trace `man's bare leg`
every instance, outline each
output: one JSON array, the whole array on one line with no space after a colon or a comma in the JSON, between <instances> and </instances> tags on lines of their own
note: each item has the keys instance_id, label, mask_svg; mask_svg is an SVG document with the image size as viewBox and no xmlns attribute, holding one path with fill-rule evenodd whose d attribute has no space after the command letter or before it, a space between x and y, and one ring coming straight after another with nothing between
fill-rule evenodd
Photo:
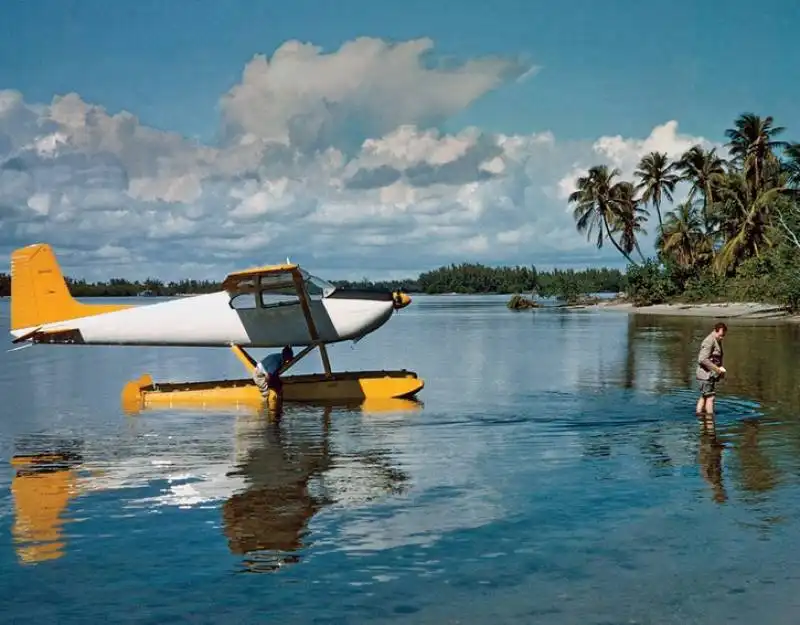
<instances>
[{"instance_id":1,"label":"man's bare leg","mask_svg":"<svg viewBox=\"0 0 800 625\"><path fill-rule=\"evenodd\" d=\"M701 417L703 416L705 408L705 399L702 394L701 394L697 401L696 408L696 416Z\"/></svg>"},{"instance_id":2,"label":"man's bare leg","mask_svg":"<svg viewBox=\"0 0 800 625\"><path fill-rule=\"evenodd\" d=\"M711 395L705 398L705 407L704 409L706 414L713 417L714 413L714 404L715 396Z\"/></svg>"}]
</instances>

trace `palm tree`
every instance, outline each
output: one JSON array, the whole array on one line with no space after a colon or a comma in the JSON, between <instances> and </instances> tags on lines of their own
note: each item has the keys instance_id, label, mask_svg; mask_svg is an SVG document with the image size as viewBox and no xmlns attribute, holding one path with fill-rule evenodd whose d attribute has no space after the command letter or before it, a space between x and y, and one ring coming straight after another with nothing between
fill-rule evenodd
<instances>
[{"instance_id":1,"label":"palm tree","mask_svg":"<svg viewBox=\"0 0 800 625\"><path fill-rule=\"evenodd\" d=\"M758 189L763 183L765 166L777 160L774 152L775 148L784 148L788 146L787 142L773 139L784 131L784 127L774 126L774 120L772 116L762 118L752 113L747 112L740 115L734 122L734 128L727 129L725 134L729 139L727 146L735 161L745 172L754 189Z\"/></svg>"},{"instance_id":2,"label":"palm tree","mask_svg":"<svg viewBox=\"0 0 800 625\"><path fill-rule=\"evenodd\" d=\"M784 149L784 156L786 160L782 163L782 172L787 198L775 212L777 224L783 231L791 245L800 249L800 142L790 142Z\"/></svg>"},{"instance_id":3,"label":"palm tree","mask_svg":"<svg viewBox=\"0 0 800 625\"><path fill-rule=\"evenodd\" d=\"M652 204L658 213L659 229L656 244L659 257L675 261L666 270L675 271L679 283L686 276L703 276L708 268L719 274L735 274L746 259L762 257L769 250L768 261L785 273L789 282L793 279L800 246L800 142L787 142L777 139L784 128L776 125L772 117L759 117L751 113L743 113L726 132L730 154L729 162L704 145L694 145L672 163L664 152L653 151L643 156L637 166L633 183L619 180L620 171L604 165L593 167L581 178L569 199L578 231L588 232L587 239L596 235L598 249L608 239L633 266L631 255L634 249L645 260L637 240L644 231L646 208ZM689 182L688 199L661 216L665 198L674 203L675 190L679 181ZM740 276L745 282L753 277L746 272ZM790 290L782 289L783 297Z\"/></svg>"},{"instance_id":4,"label":"palm tree","mask_svg":"<svg viewBox=\"0 0 800 625\"><path fill-rule=\"evenodd\" d=\"M663 232L663 222L660 207L664 196L672 203L674 190L679 178L674 172L676 164L669 161L667 154L655 151L643 156L634 174L641 180L635 189L642 192L641 199L645 204L651 202L656 209L659 222L659 232Z\"/></svg>"},{"instance_id":5,"label":"palm tree","mask_svg":"<svg viewBox=\"0 0 800 625\"><path fill-rule=\"evenodd\" d=\"M607 165L597 165L590 168L587 174L578 178L575 191L571 193L568 199L568 204L575 204L573 214L578 232L587 232L587 239L591 239L595 230L597 234L596 245L601 249L606 237L631 264L636 264L612 236L610 223L616 223L617 215L621 213L620 200L624 196L624 192L620 194L619 182L614 182L614 178L620 175L620 170L616 168L610 170Z\"/></svg>"},{"instance_id":6,"label":"palm tree","mask_svg":"<svg viewBox=\"0 0 800 625\"><path fill-rule=\"evenodd\" d=\"M680 172L680 179L689 182L691 186L688 198L691 202L699 194L703 199L703 206L702 210L704 225L707 230L711 229L712 222L709 208L715 200L715 190L721 178L726 172L725 167L727 162L716 154L716 149L705 150L699 145L695 145L684 153L676 163L676 167Z\"/></svg>"},{"instance_id":7,"label":"palm tree","mask_svg":"<svg viewBox=\"0 0 800 625\"><path fill-rule=\"evenodd\" d=\"M678 205L675 209L666 213L666 221L662 233L657 240L657 246L663 253L671 256L680 265L687 268L695 265L703 252L710 252L710 245L708 239L703 230L703 222L701 214L698 210L696 201L686 200Z\"/></svg>"},{"instance_id":8,"label":"palm tree","mask_svg":"<svg viewBox=\"0 0 800 625\"><path fill-rule=\"evenodd\" d=\"M724 224L725 242L716 259L716 269L720 272L729 272L741 261L752 256L759 257L763 251L773 244L770 232L773 216L779 218L782 210L794 200L786 194L786 189L781 178L769 180L761 187L752 187L746 172L728 173L718 191L719 199L714 208Z\"/></svg>"},{"instance_id":9,"label":"palm tree","mask_svg":"<svg viewBox=\"0 0 800 625\"><path fill-rule=\"evenodd\" d=\"M625 253L630 254L635 248L644 263L645 258L641 251L638 240L640 235L648 234L644 227L648 217L647 211L642 207L636 196L636 189L632 183L623 180L612 187L612 194L615 199L615 207L610 224L612 232L619 232L620 238L620 246Z\"/></svg>"},{"instance_id":10,"label":"palm tree","mask_svg":"<svg viewBox=\"0 0 800 625\"><path fill-rule=\"evenodd\" d=\"M784 164L784 170L787 175L787 186L800 191L800 142L792 142L785 147L784 154L788 160Z\"/></svg>"}]
</instances>

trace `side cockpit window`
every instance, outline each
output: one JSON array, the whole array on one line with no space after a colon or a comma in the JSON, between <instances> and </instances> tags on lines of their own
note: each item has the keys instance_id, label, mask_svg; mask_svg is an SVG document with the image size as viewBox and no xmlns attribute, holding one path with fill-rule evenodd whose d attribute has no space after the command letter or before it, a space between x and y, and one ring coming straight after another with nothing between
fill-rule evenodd
<instances>
[{"instance_id":1,"label":"side cockpit window","mask_svg":"<svg viewBox=\"0 0 800 625\"><path fill-rule=\"evenodd\" d=\"M260 292L260 305L265 308L269 307L299 304L300 299L294 289L276 290L265 289Z\"/></svg>"},{"instance_id":2,"label":"side cockpit window","mask_svg":"<svg viewBox=\"0 0 800 625\"><path fill-rule=\"evenodd\" d=\"M251 310L296 305L300 304L300 298L295 285L292 273L283 271L262 275L254 278L241 281L235 286L241 291L230 299L229 305L236 310ZM336 287L330 282L312 275L301 269L300 273L309 299L316 300L326 297L335 291Z\"/></svg>"},{"instance_id":3,"label":"side cockpit window","mask_svg":"<svg viewBox=\"0 0 800 625\"><path fill-rule=\"evenodd\" d=\"M230 306L235 310L246 310L255 309L257 306L256 298L254 293L242 293L233 297L230 301Z\"/></svg>"}]
</instances>

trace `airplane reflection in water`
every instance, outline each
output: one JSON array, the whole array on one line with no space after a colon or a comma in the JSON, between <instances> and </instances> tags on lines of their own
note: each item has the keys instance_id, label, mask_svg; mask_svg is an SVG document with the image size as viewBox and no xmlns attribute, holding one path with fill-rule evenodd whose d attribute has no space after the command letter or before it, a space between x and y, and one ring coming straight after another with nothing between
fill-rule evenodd
<instances>
[{"instance_id":1,"label":"airplane reflection in water","mask_svg":"<svg viewBox=\"0 0 800 625\"><path fill-rule=\"evenodd\" d=\"M331 421L333 406L287 408L279 422L262 413L250 410L235 416L233 452L214 457L207 447L208 440L182 440L180 454L174 455L174 439L168 449L149 449L142 455L93 463L87 462L73 444L62 444L60 449L17 453L12 461L15 471L11 487L14 505L13 539L19 561L26 565L60 558L68 551L67 508L78 497L90 497L92 492L141 488L163 480L168 484L157 496L125 501L126 507L185 506L222 502L220 514L224 537L232 554L243 557L246 568L252 571L273 570L283 564L299 561L298 553L305 547L308 522L320 509L331 505L350 506L403 492L408 478L381 449L343 449L331 443ZM366 414L401 412L420 409L421 404L412 400L395 399L347 412ZM140 439L136 447L150 444Z\"/></svg>"},{"instance_id":2,"label":"airplane reflection in water","mask_svg":"<svg viewBox=\"0 0 800 625\"><path fill-rule=\"evenodd\" d=\"M65 542L62 533L62 515L77 491L77 475L74 468L81 463L80 455L66 451L52 453L20 454L11 459L16 472L12 478L11 493L14 504L14 519L11 531L19 560L23 563L34 563L60 558L64 553Z\"/></svg>"}]
</instances>

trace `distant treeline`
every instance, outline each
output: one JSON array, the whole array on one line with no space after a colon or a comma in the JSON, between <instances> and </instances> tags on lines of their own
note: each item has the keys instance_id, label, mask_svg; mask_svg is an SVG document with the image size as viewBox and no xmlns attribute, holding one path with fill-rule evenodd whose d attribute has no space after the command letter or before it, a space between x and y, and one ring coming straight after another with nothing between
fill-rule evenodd
<instances>
[{"instance_id":1,"label":"distant treeline","mask_svg":"<svg viewBox=\"0 0 800 625\"><path fill-rule=\"evenodd\" d=\"M383 281L371 281L366 278L360 281L331 281L337 286L377 289L402 290L408 293L443 294L448 293L471 294L491 294L536 293L544 297L596 293L616 293L625 290L625 275L617 269L596 269L539 271L534 266L490 267L479 264L464 264L445 266L421 274L415 279ZM91 282L66 278L69 290L75 297L122 297L142 295L169 296L208 293L222 289L220 282L201 280L184 280L166 283L157 279L149 279L142 281L131 281L121 278L115 278L105 282ZM10 292L10 276L0 273L0 296L8 296Z\"/></svg>"},{"instance_id":2,"label":"distant treeline","mask_svg":"<svg viewBox=\"0 0 800 625\"><path fill-rule=\"evenodd\" d=\"M443 267L421 274L418 279L419 291L430 294L449 293L496 293L503 294L535 292L544 297L559 295L564 289L575 290L582 294L595 293L616 293L625 289L625 275L618 270L603 268L598 269L538 271L535 266L527 267L489 267L478 264L461 264Z\"/></svg>"},{"instance_id":3,"label":"distant treeline","mask_svg":"<svg viewBox=\"0 0 800 625\"><path fill-rule=\"evenodd\" d=\"M208 293L221 289L221 283L212 281L192 280L186 280L165 283L156 279L150 279L143 281L132 281L120 278L113 278L106 282L90 282L65 277L71 295L78 297L125 297L142 295L167 296ZM0 296L9 296L11 280L8 274L0 273Z\"/></svg>"}]
</instances>

